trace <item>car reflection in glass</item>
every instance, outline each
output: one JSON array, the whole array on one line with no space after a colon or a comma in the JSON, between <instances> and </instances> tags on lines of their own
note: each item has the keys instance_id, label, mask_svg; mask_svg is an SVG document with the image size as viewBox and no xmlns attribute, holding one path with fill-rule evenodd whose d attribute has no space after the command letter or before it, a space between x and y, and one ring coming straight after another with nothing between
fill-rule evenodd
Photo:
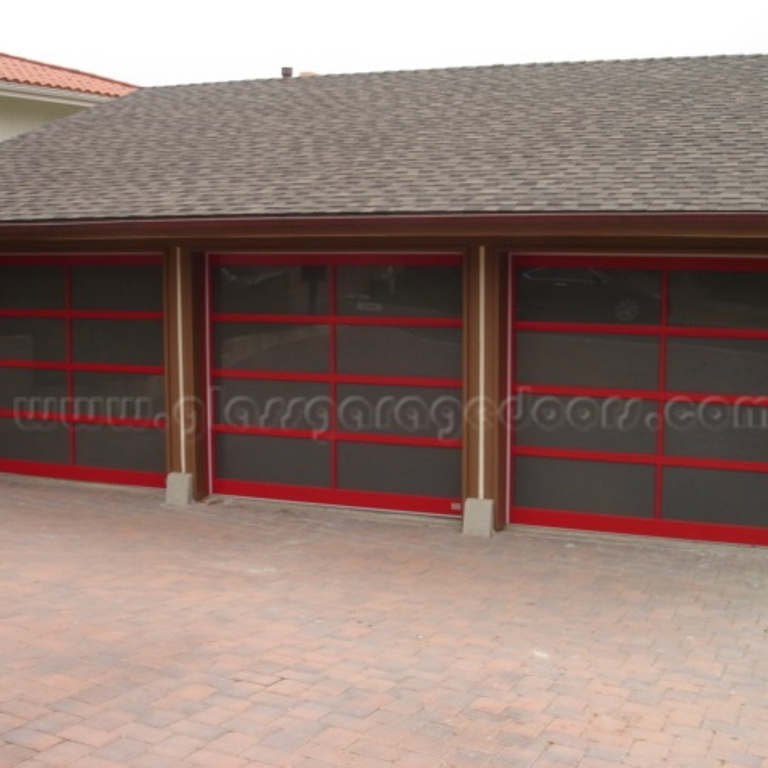
<instances>
[{"instance_id":1,"label":"car reflection in glass","mask_svg":"<svg viewBox=\"0 0 768 768\"><path fill-rule=\"evenodd\" d=\"M534 267L519 269L517 273L517 317L521 320L612 323L623 324L657 324L660 320L660 277L658 272L647 270L606 270L590 268Z\"/></svg>"}]
</instances>

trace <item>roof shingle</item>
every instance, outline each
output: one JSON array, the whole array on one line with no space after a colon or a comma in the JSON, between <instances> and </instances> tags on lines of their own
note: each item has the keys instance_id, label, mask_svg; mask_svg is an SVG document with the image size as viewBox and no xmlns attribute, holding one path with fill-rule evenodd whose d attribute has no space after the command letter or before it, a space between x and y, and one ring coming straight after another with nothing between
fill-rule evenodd
<instances>
[{"instance_id":1,"label":"roof shingle","mask_svg":"<svg viewBox=\"0 0 768 768\"><path fill-rule=\"evenodd\" d=\"M0 145L0 221L359 214L534 212L768 212L768 56L717 57L481 67L253 81L149 88L62 120Z\"/></svg>"}]
</instances>

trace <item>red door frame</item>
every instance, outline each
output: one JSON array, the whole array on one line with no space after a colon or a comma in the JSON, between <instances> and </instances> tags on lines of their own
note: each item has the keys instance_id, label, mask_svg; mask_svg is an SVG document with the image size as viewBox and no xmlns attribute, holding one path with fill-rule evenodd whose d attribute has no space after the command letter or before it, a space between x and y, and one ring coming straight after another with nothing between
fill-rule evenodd
<instances>
[{"instance_id":1,"label":"red door frame","mask_svg":"<svg viewBox=\"0 0 768 768\"><path fill-rule=\"evenodd\" d=\"M216 252L207 254L206 275L206 371L209 486L213 492L227 495L387 510L428 513L453 516L461 514L460 498L346 490L338 487L337 444L343 442L416 446L461 450L462 440L414 436L343 432L335 424L339 384L363 384L450 388L462 394L463 378L355 375L337 373L336 327L343 325L367 325L459 328L463 327L463 317L449 318L402 317L398 316L374 317L338 314L336 304L336 271L338 266L362 266L399 264L422 266L463 266L463 254L458 252L355 252L345 253L299 252L287 253L277 252L239 253ZM214 267L221 264L264 265L321 265L329 268L329 313L325 315L275 315L218 313L214 311L211 276ZM331 328L329 373L316 374L278 371L245 371L214 368L212 325L218 322L290 323L324 324ZM229 378L329 383L332 419L329 429L319 433L305 430L217 424L212 400L214 379ZM330 488L313 487L217 478L217 459L213 439L219 433L242 434L319 439L331 443L331 469Z\"/></svg>"},{"instance_id":2,"label":"red door frame","mask_svg":"<svg viewBox=\"0 0 768 768\"><path fill-rule=\"evenodd\" d=\"M75 414L72 407L76 394L74 390L74 376L76 372L125 373L165 375L165 366L131 365L73 362L73 321L77 319L96 319L130 321L143 320L163 320L163 312L141 311L77 310L72 308L72 267L94 265L125 266L148 265L162 266L162 256L154 253L121 254L93 255L72 254L9 256L0 256L0 267L11 266L57 267L65 269L64 308L55 310L15 309L0 309L0 317L61 319L65 321L65 359L61 361L44 361L5 359L0 360L0 368L18 368L32 370L58 370L66 373L66 398L64 412L49 413L0 409L0 419L27 419L32 422L61 423L69 430L69 455L67 464L0 458L0 472L67 479L162 488L165 483L165 473L97 467L77 464L76 425L81 424L166 430L166 419L139 419Z\"/></svg>"},{"instance_id":3,"label":"red door frame","mask_svg":"<svg viewBox=\"0 0 768 768\"><path fill-rule=\"evenodd\" d=\"M671 466L756 472L768 472L768 462L689 458L664 455L664 405L674 398L683 397L692 402L710 401L715 397L720 402L768 407L765 396L721 395L710 393L668 391L666 387L667 339L673 337L748 339L768 339L768 329L750 329L670 326L668 322L668 275L672 270L735 271L768 271L768 260L764 258L651 256L634 255L630 257L572 255L510 254L509 298L511 330L509 336L509 395L512 400L522 391L531 394L598 397L614 396L652 400L658 403L658 425L656 452L652 454L621 454L610 452L515 446L513 421L508 424L508 523L725 542L768 545L768 528L749 526L667 520L662 517L663 468ZM662 274L661 320L658 325L624 325L620 324L520 321L515 318L515 276L517 268L526 266L658 270ZM565 332L656 336L659 340L659 383L656 390L641 390L572 386L517 385L515 369L514 345L518 331ZM530 456L644 464L655 467L656 477L654 517L649 519L515 506L511 466L517 456Z\"/></svg>"}]
</instances>

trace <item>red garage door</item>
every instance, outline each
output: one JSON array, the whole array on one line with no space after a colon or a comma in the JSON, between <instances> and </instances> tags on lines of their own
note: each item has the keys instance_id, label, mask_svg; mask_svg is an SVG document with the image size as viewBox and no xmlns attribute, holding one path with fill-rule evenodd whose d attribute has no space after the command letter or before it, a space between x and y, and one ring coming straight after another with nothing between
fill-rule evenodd
<instances>
[{"instance_id":1,"label":"red garage door","mask_svg":"<svg viewBox=\"0 0 768 768\"><path fill-rule=\"evenodd\" d=\"M162 261L158 255L133 255L129 256L7 257L0 259L0 471L99 481L163 486L166 471Z\"/></svg>"},{"instance_id":2,"label":"red garage door","mask_svg":"<svg viewBox=\"0 0 768 768\"><path fill-rule=\"evenodd\" d=\"M213 491L227 494L457 515L461 494L462 260L458 254L219 254L209 256L211 465Z\"/></svg>"},{"instance_id":3,"label":"red garage door","mask_svg":"<svg viewBox=\"0 0 768 768\"><path fill-rule=\"evenodd\" d=\"M757 260L632 260L516 257L512 269L513 332L512 383L514 422L511 432L512 480L511 522L768 544L768 264Z\"/></svg>"}]
</instances>

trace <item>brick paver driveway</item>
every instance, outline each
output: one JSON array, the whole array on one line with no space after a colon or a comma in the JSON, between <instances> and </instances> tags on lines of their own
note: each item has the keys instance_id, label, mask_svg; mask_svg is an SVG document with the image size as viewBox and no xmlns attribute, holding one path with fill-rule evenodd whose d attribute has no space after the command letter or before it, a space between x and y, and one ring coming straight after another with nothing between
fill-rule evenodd
<instances>
[{"instance_id":1,"label":"brick paver driveway","mask_svg":"<svg viewBox=\"0 0 768 768\"><path fill-rule=\"evenodd\" d=\"M581 768L681 766L696 768L768 765L768 549L514 529L487 541L462 538L456 523L230 501L182 510L163 508L161 492L101 488L0 476L0 766L161 767L314 766L577 766Z\"/></svg>"}]
</instances>

